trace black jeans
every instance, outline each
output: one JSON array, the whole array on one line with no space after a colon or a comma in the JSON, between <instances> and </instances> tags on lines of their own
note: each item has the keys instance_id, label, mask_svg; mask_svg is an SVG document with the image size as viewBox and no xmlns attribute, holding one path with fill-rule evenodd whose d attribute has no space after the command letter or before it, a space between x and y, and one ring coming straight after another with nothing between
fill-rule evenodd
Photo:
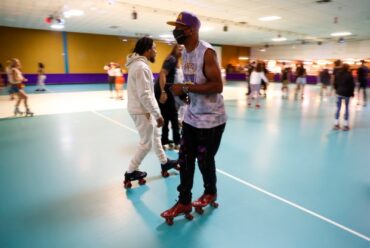
<instances>
[{"instance_id":1,"label":"black jeans","mask_svg":"<svg viewBox=\"0 0 370 248\"><path fill-rule=\"evenodd\" d=\"M115 76L108 76L108 80L110 91L112 92L114 88L115 82Z\"/></svg>"},{"instance_id":2,"label":"black jeans","mask_svg":"<svg viewBox=\"0 0 370 248\"><path fill-rule=\"evenodd\" d=\"M366 85L367 87L367 81L360 81L360 83L358 89L358 95L359 95L361 88L363 91L363 101L365 105L367 101L366 87L367 89Z\"/></svg>"},{"instance_id":3,"label":"black jeans","mask_svg":"<svg viewBox=\"0 0 370 248\"><path fill-rule=\"evenodd\" d=\"M179 153L180 175L180 184L177 188L179 192L179 202L183 204L190 204L192 197L192 191L195 167L195 159L197 159L199 168L203 178L204 188L204 194L217 194L216 181L216 175L215 156L218 150L226 124L223 124L213 128L207 129L202 129L196 128L184 122L183 124L181 144Z\"/></svg>"},{"instance_id":4,"label":"black jeans","mask_svg":"<svg viewBox=\"0 0 370 248\"><path fill-rule=\"evenodd\" d=\"M172 131L173 137L173 141L176 145L180 143L180 135L178 119L178 113L174 97L171 92L167 92L167 100L164 104L158 103L161 113L164 119L164 124L162 128L162 133L161 140L163 145L168 144L169 142L169 122L171 122Z\"/></svg>"},{"instance_id":5,"label":"black jeans","mask_svg":"<svg viewBox=\"0 0 370 248\"><path fill-rule=\"evenodd\" d=\"M180 143L180 133L178 119L178 112L176 107L176 103L173 95L170 89L170 84L165 85L165 90L167 94L167 99L165 103L163 104L159 102L160 97L161 93L159 82L156 82L155 87L154 85L155 94L161 113L162 116L164 120L164 124L162 128L162 132L161 139L162 145L168 144L169 142L169 123L171 122L172 131L173 137L173 141L176 145Z\"/></svg>"}]
</instances>

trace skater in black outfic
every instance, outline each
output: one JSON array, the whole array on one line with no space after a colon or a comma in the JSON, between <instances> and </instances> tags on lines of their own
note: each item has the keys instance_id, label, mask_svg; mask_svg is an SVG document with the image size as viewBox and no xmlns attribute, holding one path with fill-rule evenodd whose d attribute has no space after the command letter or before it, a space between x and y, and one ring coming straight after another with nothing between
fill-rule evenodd
<instances>
[{"instance_id":1,"label":"skater in black outfic","mask_svg":"<svg viewBox=\"0 0 370 248\"><path fill-rule=\"evenodd\" d=\"M354 90L355 86L354 79L350 71L348 64L343 64L341 70L337 72L335 81L334 86L337 96L337 109L335 115L335 120L333 130L340 130L340 123L339 119L342 105L342 101L344 101L345 105L344 124L343 131L349 131L349 112L350 98L354 96Z\"/></svg>"},{"instance_id":2,"label":"skater in black outfic","mask_svg":"<svg viewBox=\"0 0 370 248\"><path fill-rule=\"evenodd\" d=\"M363 60L361 60L361 66L358 68L357 73L357 78L359 83L358 90L358 106L360 102L359 100L360 96L360 90L362 90L363 96L362 98L363 102L363 106L366 107L367 103L367 95L366 93L367 83L369 71L368 67L365 65L365 61Z\"/></svg>"},{"instance_id":3,"label":"skater in black outfic","mask_svg":"<svg viewBox=\"0 0 370 248\"><path fill-rule=\"evenodd\" d=\"M28 104L28 97L24 89L25 85L23 84L28 81L23 75L21 71L21 64L19 60L20 59L12 58L10 61L10 70L9 75L10 91L9 89L10 94L16 94L18 98L15 105L14 114L16 116L25 114L25 116L33 116L33 112L30 111ZM20 111L19 107L22 100L26 111L24 112Z\"/></svg>"},{"instance_id":4,"label":"skater in black outfic","mask_svg":"<svg viewBox=\"0 0 370 248\"><path fill-rule=\"evenodd\" d=\"M181 12L178 16L176 22L167 22L175 27L173 34L178 44L185 44L185 49L183 55L183 69L185 84L173 84L172 89L173 93L179 96L184 94L188 94L189 100L189 105L184 117L179 153L180 175L180 184L177 188L179 192L179 200L174 206L161 214L169 225L173 224L173 218L183 213L188 220L192 219L191 210L194 206L198 213L202 213L202 208L210 204L213 208L219 206L216 202L217 197L216 176L215 156L218 150L227 120L222 93L223 87L220 68L218 64L216 52L210 44L199 39L200 20L193 14L188 12ZM204 188L204 193L196 201L192 202L192 192L196 158L203 178Z\"/></svg>"},{"instance_id":5,"label":"skater in black outfic","mask_svg":"<svg viewBox=\"0 0 370 248\"><path fill-rule=\"evenodd\" d=\"M177 160L172 160L168 159L162 147L158 128L163 126L164 120L160 113L158 105L155 99L153 81L153 75L148 62L154 63L156 55L156 46L152 39L147 37L143 37L137 41L133 53L128 56L126 66L128 69L128 85L127 89L128 95L128 103L127 108L130 115L134 122L140 137L140 142L136 152L131 161L125 175L124 184L125 188L131 188L131 181L138 180L140 184L144 184L147 173L139 170L139 166L145 157L153 147L156 154L160 162L162 171L162 176L165 177L169 176L168 171L173 168L178 169L177 164Z\"/></svg>"},{"instance_id":6,"label":"skater in black outfic","mask_svg":"<svg viewBox=\"0 0 370 248\"><path fill-rule=\"evenodd\" d=\"M180 82L175 82L175 76L176 74L178 61L181 56L182 46L175 44L171 52L167 57L163 63L162 68L160 72L159 77L156 81L155 86L155 93L162 115L164 119L164 124L162 128L162 134L161 141L164 149L169 149L174 148L177 150L179 149L180 137L179 125L178 120L178 113L175 98L172 93L170 89L173 83L182 83ZM173 140L169 140L169 123L171 123L172 132Z\"/></svg>"}]
</instances>

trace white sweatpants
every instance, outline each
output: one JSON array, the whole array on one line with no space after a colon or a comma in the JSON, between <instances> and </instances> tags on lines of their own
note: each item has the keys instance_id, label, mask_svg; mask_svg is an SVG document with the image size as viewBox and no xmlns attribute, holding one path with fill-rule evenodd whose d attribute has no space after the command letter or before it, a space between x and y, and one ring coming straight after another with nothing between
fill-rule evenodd
<instances>
[{"instance_id":1,"label":"white sweatpants","mask_svg":"<svg viewBox=\"0 0 370 248\"><path fill-rule=\"evenodd\" d=\"M136 152L131 161L128 168L127 172L130 173L138 169L140 165L145 157L149 152L154 145L154 150L161 164L165 164L167 161L167 157L162 147L160 134L160 130L156 126L156 120L149 114L144 115L130 115L134 122L139 134L140 138L140 142Z\"/></svg>"},{"instance_id":2,"label":"white sweatpants","mask_svg":"<svg viewBox=\"0 0 370 248\"><path fill-rule=\"evenodd\" d=\"M38 78L37 85L37 89L45 90L46 89L45 86L46 75L39 75Z\"/></svg>"}]
</instances>

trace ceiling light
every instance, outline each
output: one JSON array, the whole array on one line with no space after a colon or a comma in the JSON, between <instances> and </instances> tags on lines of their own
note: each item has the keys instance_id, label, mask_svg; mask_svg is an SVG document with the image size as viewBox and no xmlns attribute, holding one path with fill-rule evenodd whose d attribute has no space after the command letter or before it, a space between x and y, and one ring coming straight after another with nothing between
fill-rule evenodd
<instances>
[{"instance_id":1,"label":"ceiling light","mask_svg":"<svg viewBox=\"0 0 370 248\"><path fill-rule=\"evenodd\" d=\"M266 52L266 49L264 48L260 48L259 51L262 52Z\"/></svg>"},{"instance_id":2,"label":"ceiling light","mask_svg":"<svg viewBox=\"0 0 370 248\"><path fill-rule=\"evenodd\" d=\"M60 17L60 16L56 14L51 14L53 15L49 15L46 19L45 17L45 23L49 24L52 29L63 29L64 27L64 23L65 23L64 19Z\"/></svg>"},{"instance_id":3,"label":"ceiling light","mask_svg":"<svg viewBox=\"0 0 370 248\"><path fill-rule=\"evenodd\" d=\"M330 34L332 35L330 36L335 36L333 37L340 36L348 36L353 34L350 32L335 32Z\"/></svg>"},{"instance_id":4,"label":"ceiling light","mask_svg":"<svg viewBox=\"0 0 370 248\"><path fill-rule=\"evenodd\" d=\"M53 29L55 29L59 30L64 28L64 24L60 23L54 23L56 24L52 24L50 27Z\"/></svg>"},{"instance_id":5,"label":"ceiling light","mask_svg":"<svg viewBox=\"0 0 370 248\"><path fill-rule=\"evenodd\" d=\"M288 39L284 37L275 37L277 38L272 38L272 41L276 42L280 42L285 41Z\"/></svg>"},{"instance_id":6,"label":"ceiling light","mask_svg":"<svg viewBox=\"0 0 370 248\"><path fill-rule=\"evenodd\" d=\"M73 16L80 16L84 15L84 11L75 9L71 9L71 10L64 11L63 13L64 17L69 18Z\"/></svg>"},{"instance_id":7,"label":"ceiling light","mask_svg":"<svg viewBox=\"0 0 370 248\"><path fill-rule=\"evenodd\" d=\"M259 20L262 21L272 21L281 19L281 17L277 16L267 16L263 17L260 17Z\"/></svg>"},{"instance_id":8,"label":"ceiling light","mask_svg":"<svg viewBox=\"0 0 370 248\"><path fill-rule=\"evenodd\" d=\"M239 56L238 59L241 60L248 60L249 58L250 57L243 56Z\"/></svg>"}]
</instances>

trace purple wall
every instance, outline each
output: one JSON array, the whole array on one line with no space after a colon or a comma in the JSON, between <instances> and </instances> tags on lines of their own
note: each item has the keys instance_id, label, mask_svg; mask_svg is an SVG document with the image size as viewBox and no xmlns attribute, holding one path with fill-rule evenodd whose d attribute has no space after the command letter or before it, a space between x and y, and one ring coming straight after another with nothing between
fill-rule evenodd
<instances>
[{"instance_id":1,"label":"purple wall","mask_svg":"<svg viewBox=\"0 0 370 248\"><path fill-rule=\"evenodd\" d=\"M88 73L84 74L47 74L46 84L88 84L103 83L107 83L107 74L103 73ZM246 79L245 74L239 73L232 73L226 75L226 79L232 81L245 81ZM28 79L27 85L35 85L37 81L37 74L27 74L23 75ZM307 75L307 83L312 84L317 84L317 76ZM280 82L280 74L275 74L273 78L275 82ZM159 74L154 72L154 79L158 78ZM295 82L295 77L291 77L291 82ZM368 85L370 85L370 77L368 80ZM127 82L127 74L125 74L125 78Z\"/></svg>"},{"instance_id":2,"label":"purple wall","mask_svg":"<svg viewBox=\"0 0 370 248\"><path fill-rule=\"evenodd\" d=\"M107 82L107 74L103 73L103 74L98 73L96 74L46 74L47 77L45 83L48 84L69 84L94 83L102 83ZM23 75L28 79L27 85L35 85L37 82L37 74L27 74Z\"/></svg>"},{"instance_id":3,"label":"purple wall","mask_svg":"<svg viewBox=\"0 0 370 248\"><path fill-rule=\"evenodd\" d=\"M45 83L48 84L90 84L103 83L107 83L108 79L108 78L107 74L103 73L88 73L84 74L46 74L47 78ZM27 85L35 85L37 82L37 74L27 74L23 75L28 79ZM154 78L157 78L159 74L158 73L154 73ZM125 74L125 79L127 83L127 74Z\"/></svg>"},{"instance_id":4,"label":"purple wall","mask_svg":"<svg viewBox=\"0 0 370 248\"><path fill-rule=\"evenodd\" d=\"M47 78L45 83L48 84L83 84L102 83L106 83L107 81L107 74L103 73L90 73L88 74L46 74ZM27 74L23 75L28 79L27 85L35 85L37 81L37 74ZM127 75L124 76L127 77Z\"/></svg>"}]
</instances>

